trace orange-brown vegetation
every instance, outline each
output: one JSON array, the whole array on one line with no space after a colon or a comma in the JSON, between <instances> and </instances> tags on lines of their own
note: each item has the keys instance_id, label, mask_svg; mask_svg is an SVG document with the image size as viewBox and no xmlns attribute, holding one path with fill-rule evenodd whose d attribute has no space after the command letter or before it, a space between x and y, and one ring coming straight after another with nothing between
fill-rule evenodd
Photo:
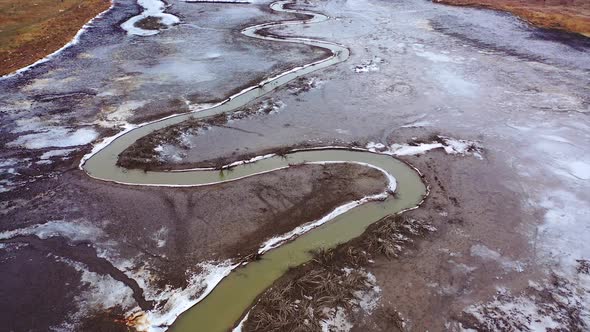
<instances>
[{"instance_id":1,"label":"orange-brown vegetation","mask_svg":"<svg viewBox=\"0 0 590 332\"><path fill-rule=\"evenodd\" d=\"M84 24L110 6L110 0L38 0L34 1L12 0L0 0L0 75L7 74L26 66L57 50L70 41Z\"/></svg>"},{"instance_id":2,"label":"orange-brown vegetation","mask_svg":"<svg viewBox=\"0 0 590 332\"><path fill-rule=\"evenodd\" d=\"M546 28L557 29L577 33L590 37L590 0L434 0L434 2L453 5L482 7L500 10L508 11L537 26Z\"/></svg>"}]
</instances>

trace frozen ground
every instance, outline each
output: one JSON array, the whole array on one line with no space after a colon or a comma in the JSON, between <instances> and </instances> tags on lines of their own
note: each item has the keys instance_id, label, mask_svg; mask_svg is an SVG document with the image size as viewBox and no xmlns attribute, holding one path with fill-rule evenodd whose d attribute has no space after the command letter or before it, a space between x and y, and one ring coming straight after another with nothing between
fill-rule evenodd
<instances>
[{"instance_id":1,"label":"frozen ground","mask_svg":"<svg viewBox=\"0 0 590 332\"><path fill-rule=\"evenodd\" d=\"M590 49L588 39L534 29L509 15L491 11L439 6L426 1L332 0L298 4L331 16L330 22L281 30L281 34L303 35L335 41L351 48L350 60L308 77L322 83L301 92L286 88L267 96L281 105L277 112L252 116L183 139L188 150L166 145L166 160L187 163L301 143L324 145L335 143L380 144L392 151L407 151L409 142L433 144L432 134L473 141L483 148L482 160L432 152L405 158L420 168L434 187L433 197L420 212L440 222L439 231L397 262L378 262L372 270L381 289L381 305L393 303L410 327L419 330L463 329L588 329L590 226ZM15 276L43 269L65 281L38 304L53 302L60 312L69 312L62 294L73 291L77 302L95 303L99 293L105 305L113 302L102 290L116 288L126 311L133 283L124 276L162 290L162 281L184 286L200 271L194 261L203 262L234 242L221 240L220 233L231 232L231 225L209 226L207 213L196 214L199 221L181 229L203 239L205 250L174 232L176 226L187 223L192 210L213 212L227 207L223 194L240 194L240 189L220 189L216 200L208 191L159 193L94 183L74 169L88 143L130 121L136 122L188 109L190 105L218 100L257 78L322 56L309 48L250 40L236 31L248 24L288 17L267 12L268 1L245 5L170 2L166 11L180 18L180 23L147 37L128 35L119 25L142 11L133 1L122 0L81 37L80 43L52 60L17 77L0 80L0 193L2 238L37 236L46 240L62 238L92 244L98 253L88 253L77 263L47 256L58 247L64 257L69 251L55 244L25 244L3 240L0 261L11 273L5 284L17 283ZM268 178L264 191L273 197L299 183L296 178L279 187L271 186L280 176ZM182 262L167 260L189 246L207 253ZM32 274L23 302L40 288L53 286ZM355 328L382 326L378 316L372 315L364 322L349 322ZM102 260L107 259L123 275L91 268ZM63 317L47 317L39 311L38 318L62 327ZM147 217L143 211L149 205L166 207ZM255 216L272 219L261 202ZM233 210L213 218L239 220ZM276 206L297 199L289 195ZM314 178L301 172L299 180ZM65 283L91 286L70 288ZM510 312L512 320L499 319ZM175 220L162 226L159 220ZM36 314L22 307L21 313ZM81 304L76 312L87 312ZM243 188L257 188L253 182ZM75 274L63 272L73 267Z\"/></svg>"}]
</instances>

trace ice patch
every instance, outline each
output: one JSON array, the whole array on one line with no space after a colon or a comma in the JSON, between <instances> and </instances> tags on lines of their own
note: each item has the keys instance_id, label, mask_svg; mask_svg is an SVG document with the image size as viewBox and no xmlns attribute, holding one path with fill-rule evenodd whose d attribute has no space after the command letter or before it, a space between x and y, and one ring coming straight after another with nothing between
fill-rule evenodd
<instances>
[{"instance_id":1,"label":"ice patch","mask_svg":"<svg viewBox=\"0 0 590 332\"><path fill-rule=\"evenodd\" d=\"M391 154L397 156L411 156L420 155L425 153L431 150L439 148L444 148L444 145L441 143L421 143L417 145L397 144L392 144L389 149Z\"/></svg>"},{"instance_id":2,"label":"ice patch","mask_svg":"<svg viewBox=\"0 0 590 332\"><path fill-rule=\"evenodd\" d=\"M82 128L75 130L73 130L61 127L53 127L42 132L20 136L15 140L7 144L8 146L13 147L21 146L30 149L39 149L51 147L65 147L85 145L90 143L98 137L98 133L93 128Z\"/></svg>"}]
</instances>

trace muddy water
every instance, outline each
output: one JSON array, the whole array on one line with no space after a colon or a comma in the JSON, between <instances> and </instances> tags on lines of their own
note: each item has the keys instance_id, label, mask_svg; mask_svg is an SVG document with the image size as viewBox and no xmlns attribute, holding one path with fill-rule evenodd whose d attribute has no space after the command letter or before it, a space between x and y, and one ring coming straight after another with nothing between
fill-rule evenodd
<instances>
[{"instance_id":1,"label":"muddy water","mask_svg":"<svg viewBox=\"0 0 590 332\"><path fill-rule=\"evenodd\" d=\"M307 44L332 50L332 56L308 65L291 70L266 80L231 97L214 107L200 111L172 116L131 129L105 142L83 160L81 167L92 177L102 180L132 185L163 186L199 186L231 181L304 163L338 162L345 163L362 163L385 172L396 183L390 183L390 187L396 185L397 197L388 196L384 201L371 201L342 214L325 224L291 242L265 253L260 261L253 262L235 270L216 287L205 299L183 314L170 329L174 331L226 331L236 324L255 299L290 267L300 265L310 259L309 250L338 245L360 235L368 225L384 217L418 205L426 193L426 189L418 173L408 165L390 156L366 151L334 148L294 151L283 157L271 156L254 162L241 164L222 172L210 169L197 169L168 172L148 172L126 169L116 166L118 155L140 138L155 131L181 122L191 118L204 118L218 114L230 112L296 78L309 73L346 60L349 55L348 48L328 42L299 38L284 38L256 35L257 30L282 25L312 23L326 20L327 16L307 12L283 9L284 1L271 4L273 10L303 13L311 16L309 20L262 24L242 30L246 36L276 41Z\"/></svg>"}]
</instances>

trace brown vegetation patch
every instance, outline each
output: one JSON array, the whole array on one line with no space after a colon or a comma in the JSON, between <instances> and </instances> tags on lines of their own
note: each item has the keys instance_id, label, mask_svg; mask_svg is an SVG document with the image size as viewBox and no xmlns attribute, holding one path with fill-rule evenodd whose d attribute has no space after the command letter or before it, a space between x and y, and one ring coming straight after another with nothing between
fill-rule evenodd
<instances>
[{"instance_id":1,"label":"brown vegetation patch","mask_svg":"<svg viewBox=\"0 0 590 332\"><path fill-rule=\"evenodd\" d=\"M110 0L40 0L36 1L0 0L0 75L5 75L31 64L62 47L72 39L81 27L91 19L108 8L110 4Z\"/></svg>"},{"instance_id":2,"label":"brown vegetation patch","mask_svg":"<svg viewBox=\"0 0 590 332\"><path fill-rule=\"evenodd\" d=\"M146 30L159 30L163 29L167 27L164 23L163 25L161 18L158 17L148 16L135 23L135 26Z\"/></svg>"},{"instance_id":3,"label":"brown vegetation patch","mask_svg":"<svg viewBox=\"0 0 590 332\"><path fill-rule=\"evenodd\" d=\"M395 258L416 238L434 230L430 224L422 221L396 215L387 217L370 226L366 232L358 238L332 249L324 249L314 252L312 261L289 271L261 296L251 311L244 327L246 331L321 331L321 322L326 319L330 309L340 308L349 313L358 308L357 294L371 288L374 283L364 269L370 264L372 256L383 255L389 258ZM396 312L391 321L401 324L401 319Z\"/></svg>"},{"instance_id":4,"label":"brown vegetation patch","mask_svg":"<svg viewBox=\"0 0 590 332\"><path fill-rule=\"evenodd\" d=\"M562 30L581 34L590 37L590 2L585 0L434 0L434 2L452 5L481 7L506 11L510 12L539 27Z\"/></svg>"}]
</instances>

